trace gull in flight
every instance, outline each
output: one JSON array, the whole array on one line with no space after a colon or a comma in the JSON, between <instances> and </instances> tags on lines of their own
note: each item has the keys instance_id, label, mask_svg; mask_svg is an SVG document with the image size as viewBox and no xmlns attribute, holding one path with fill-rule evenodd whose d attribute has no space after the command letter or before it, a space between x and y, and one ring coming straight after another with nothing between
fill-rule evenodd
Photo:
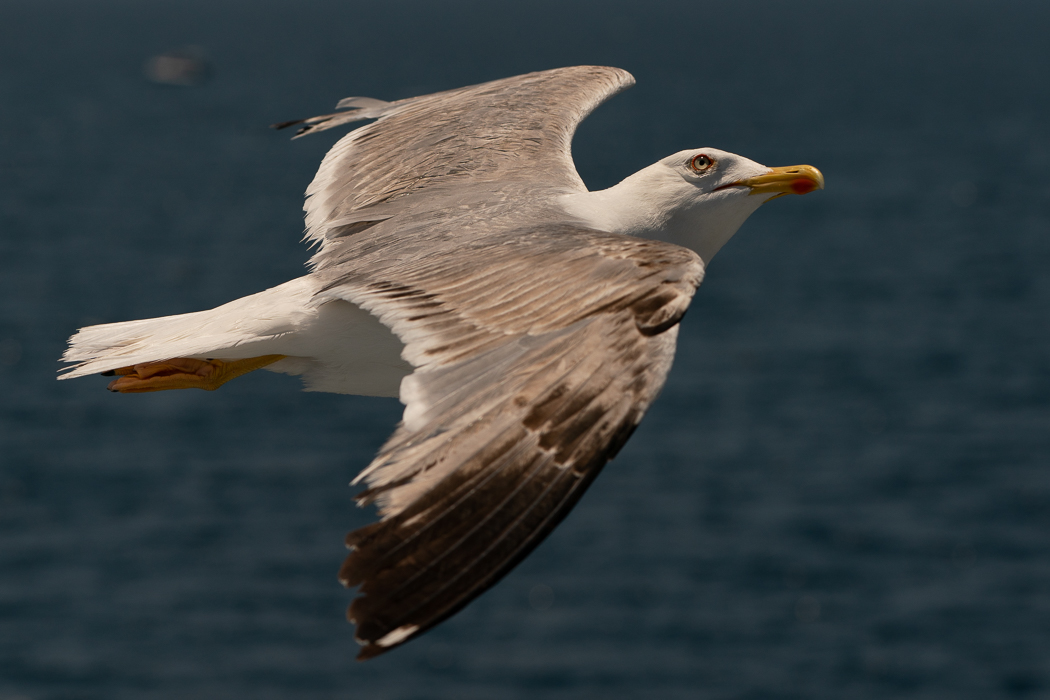
<instances>
[{"instance_id":1,"label":"gull in flight","mask_svg":"<svg viewBox=\"0 0 1050 700\"><path fill-rule=\"evenodd\" d=\"M375 120L343 136L327 154L305 195L306 239L317 246L308 275L207 311L81 328L71 339L63 360L74 364L61 379L96 373L116 377L108 386L113 392L134 393L195 387L210 390L259 368L300 376L307 390L400 398L405 412L394 433L353 483L365 485L356 502L378 506L379 520L346 536L349 553L338 575L344 585L359 588L348 610L364 660L391 650L454 614L509 572L565 517L606 463L620 450L663 385L673 359L679 325L711 259L762 202L824 188L822 174L808 165L772 168L715 148L693 148L670 155L606 190L589 192L574 167L569 147L576 127L596 106L635 82L629 73L615 68L582 66L539 72L394 102L358 97L343 99L332 114L274 126L300 125L298 136L361 120Z\"/></svg>"}]
</instances>

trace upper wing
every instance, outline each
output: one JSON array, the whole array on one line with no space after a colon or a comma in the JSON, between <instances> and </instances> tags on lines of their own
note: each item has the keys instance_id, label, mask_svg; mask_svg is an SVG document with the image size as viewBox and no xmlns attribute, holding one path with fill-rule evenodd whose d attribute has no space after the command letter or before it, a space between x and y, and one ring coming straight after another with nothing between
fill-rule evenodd
<instances>
[{"instance_id":1,"label":"upper wing","mask_svg":"<svg viewBox=\"0 0 1050 700\"><path fill-rule=\"evenodd\" d=\"M348 614L364 647L359 658L375 656L417 635L451 615L496 582L535 547L568 512L605 463L618 452L662 386L673 357L676 327L703 275L702 263L691 251L675 246L559 225L469 243L457 253L413 261L396 275L397 285L356 272L333 282L330 293L358 304L380 317L406 343L406 357L417 369L402 385L402 399L407 405L402 424L358 479L368 483L358 502L379 504L382 520L348 535L351 551L339 575L346 585L361 585Z\"/></svg>"},{"instance_id":2,"label":"upper wing","mask_svg":"<svg viewBox=\"0 0 1050 700\"><path fill-rule=\"evenodd\" d=\"M350 132L328 152L307 191L306 212L307 239L322 244L313 264L324 267L326 249L347 235L357 233L409 207L404 198L455 190L460 197L469 196L471 189L509 193L528 186L576 191L585 188L571 160L570 143L577 124L604 100L635 83L631 74L616 68L580 66L528 74L477 85L388 103L366 98L349 98L339 104L354 110L310 119L300 132L315 131L361 119L378 118L376 122Z\"/></svg>"}]
</instances>

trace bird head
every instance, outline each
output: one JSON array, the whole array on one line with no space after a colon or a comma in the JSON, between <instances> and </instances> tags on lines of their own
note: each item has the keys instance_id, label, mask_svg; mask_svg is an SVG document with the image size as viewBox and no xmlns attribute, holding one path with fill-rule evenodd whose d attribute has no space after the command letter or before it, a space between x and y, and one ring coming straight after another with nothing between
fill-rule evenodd
<instances>
[{"instance_id":1,"label":"bird head","mask_svg":"<svg viewBox=\"0 0 1050 700\"><path fill-rule=\"evenodd\" d=\"M770 168L744 157L714 148L686 149L667 157L639 173L641 184L658 203L658 210L665 213L660 227L662 232L653 231L655 237L689 247L699 254L706 264L761 204L787 194L804 194L824 188L824 179L819 170L809 164Z\"/></svg>"},{"instance_id":2,"label":"bird head","mask_svg":"<svg viewBox=\"0 0 1050 700\"><path fill-rule=\"evenodd\" d=\"M681 150L630 176L614 187L596 192L581 192L563 196L561 202L567 212L583 223L598 229L674 243L694 250L706 264L762 203L786 194L804 194L824 187L821 171L809 165L770 168L738 155L712 148Z\"/></svg>"}]
</instances>

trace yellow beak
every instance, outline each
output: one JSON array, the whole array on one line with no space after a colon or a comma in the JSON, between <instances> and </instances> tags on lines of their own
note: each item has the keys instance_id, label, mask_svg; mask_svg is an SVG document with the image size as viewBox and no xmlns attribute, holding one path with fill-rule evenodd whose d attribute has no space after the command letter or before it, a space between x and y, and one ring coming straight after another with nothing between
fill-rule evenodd
<instances>
[{"instance_id":1,"label":"yellow beak","mask_svg":"<svg viewBox=\"0 0 1050 700\"><path fill-rule=\"evenodd\" d=\"M772 168L770 173L731 183L722 187L744 186L750 188L749 195L772 195L770 199L789 194L806 194L816 190L824 189L824 179L822 174L817 168L807 165L797 165Z\"/></svg>"}]
</instances>

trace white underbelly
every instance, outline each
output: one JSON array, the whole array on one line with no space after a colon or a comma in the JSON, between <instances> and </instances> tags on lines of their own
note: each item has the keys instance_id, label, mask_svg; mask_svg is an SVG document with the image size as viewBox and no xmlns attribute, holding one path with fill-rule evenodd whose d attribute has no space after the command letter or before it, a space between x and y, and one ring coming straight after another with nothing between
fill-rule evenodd
<instances>
[{"instance_id":1,"label":"white underbelly","mask_svg":"<svg viewBox=\"0 0 1050 700\"><path fill-rule=\"evenodd\" d=\"M239 323L251 327L254 333L243 333L234 344L212 348L189 356L201 359L211 358L229 360L279 354L288 357L265 367L270 371L301 376L305 390L371 396L398 397L401 379L413 371L412 366L401 358L403 343L375 317L350 302L334 299L317 305L313 298L318 283L307 276L215 310L242 314Z\"/></svg>"},{"instance_id":2,"label":"white underbelly","mask_svg":"<svg viewBox=\"0 0 1050 700\"><path fill-rule=\"evenodd\" d=\"M279 353L288 357L266 367L270 371L301 376L305 390L371 396L398 397L401 379L413 371L412 366L401 358L403 344L392 332L372 315L353 304L342 300L333 300L324 303L302 316L294 330L276 337L247 342L234 347L220 350L209 356L218 359L239 359Z\"/></svg>"}]
</instances>

